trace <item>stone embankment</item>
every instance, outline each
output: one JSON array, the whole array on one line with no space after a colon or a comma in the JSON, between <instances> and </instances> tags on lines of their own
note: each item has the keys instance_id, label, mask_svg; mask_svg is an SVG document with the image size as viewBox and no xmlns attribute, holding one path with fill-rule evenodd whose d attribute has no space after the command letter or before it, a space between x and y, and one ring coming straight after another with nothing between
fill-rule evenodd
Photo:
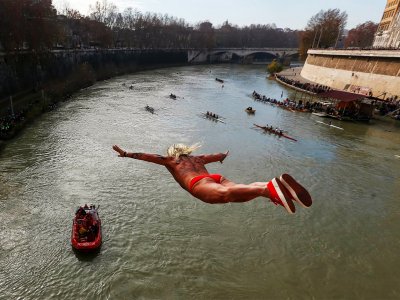
<instances>
[{"instance_id":1,"label":"stone embankment","mask_svg":"<svg viewBox=\"0 0 400 300\"><path fill-rule=\"evenodd\" d=\"M344 90L350 92L358 93L387 100L396 100L400 98L400 50L316 50L312 49L308 51L308 56L305 64L301 72L302 78L320 84L329 86L335 89Z\"/></svg>"},{"instance_id":2,"label":"stone embankment","mask_svg":"<svg viewBox=\"0 0 400 300\"><path fill-rule=\"evenodd\" d=\"M56 51L40 53L29 52L5 54L0 52L0 141L12 138L29 122L44 112L53 109L58 102L66 99L75 92L91 85L97 81L107 79L115 76L134 72L142 70L181 65L187 64L187 51L169 50L106 50Z\"/></svg>"},{"instance_id":3,"label":"stone embankment","mask_svg":"<svg viewBox=\"0 0 400 300\"><path fill-rule=\"evenodd\" d=\"M317 81L312 81L302 76L303 72L302 73L303 68L299 67L297 68L293 68L287 69L275 75L275 79L281 84L304 93L307 93L313 95L317 95L322 92L327 91L331 89L336 89L325 85L321 84L321 82L325 82L323 78ZM388 98L383 101L375 101L375 107L379 112L380 116L389 116L397 120L400 120L400 99L394 96ZM351 92L360 93L360 90L356 91L351 91L348 89L347 91ZM335 88L339 91L341 89Z\"/></svg>"}]
</instances>

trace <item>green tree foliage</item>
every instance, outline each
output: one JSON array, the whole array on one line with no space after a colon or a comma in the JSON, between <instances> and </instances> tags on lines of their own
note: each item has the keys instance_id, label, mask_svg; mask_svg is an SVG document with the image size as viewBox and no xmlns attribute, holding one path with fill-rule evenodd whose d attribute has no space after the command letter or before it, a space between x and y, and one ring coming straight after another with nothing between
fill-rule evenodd
<instances>
[{"instance_id":1,"label":"green tree foliage","mask_svg":"<svg viewBox=\"0 0 400 300\"><path fill-rule=\"evenodd\" d=\"M283 68L282 64L281 64L275 60L274 60L267 66L267 70L270 74L274 74L279 72L283 70Z\"/></svg>"},{"instance_id":2,"label":"green tree foliage","mask_svg":"<svg viewBox=\"0 0 400 300\"><path fill-rule=\"evenodd\" d=\"M311 18L308 22L306 29L301 35L299 47L300 51L300 56L304 58L307 56L307 52L309 48L324 48L335 47L339 37L343 35L343 33L347 20L348 16L346 12L342 12L338 9L330 9L326 11L322 10Z\"/></svg>"},{"instance_id":3,"label":"green tree foliage","mask_svg":"<svg viewBox=\"0 0 400 300\"><path fill-rule=\"evenodd\" d=\"M371 47L373 43L375 33L376 33L378 26L379 25L371 21L367 21L367 22L358 25L357 27L350 30L347 37L345 41L345 47Z\"/></svg>"}]
</instances>

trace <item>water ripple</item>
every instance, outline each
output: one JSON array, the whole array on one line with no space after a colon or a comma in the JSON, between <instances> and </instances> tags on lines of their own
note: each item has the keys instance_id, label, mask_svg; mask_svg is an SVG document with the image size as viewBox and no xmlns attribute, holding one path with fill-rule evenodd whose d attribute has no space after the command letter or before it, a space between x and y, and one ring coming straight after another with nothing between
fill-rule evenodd
<instances>
[{"instance_id":1,"label":"water ripple","mask_svg":"<svg viewBox=\"0 0 400 300\"><path fill-rule=\"evenodd\" d=\"M394 160L394 155L399 153L400 132L395 123L369 125L342 123L343 132L317 125L313 116L285 111L273 106L253 101L249 95L255 90L270 97L293 96L292 92L265 78L264 68L241 66L193 66L137 73L102 82L79 93L56 110L45 115L4 148L0 164L0 299L107 299L166 298L249 299L348 298L398 298L400 292L396 280L398 274L397 261L400 206L397 199L400 192L400 160ZM117 143L131 151L163 153L169 145L177 142L191 143L202 142L202 153L231 150L224 164L209 164L209 171L221 173L236 182L266 181L285 172L290 173L309 189L314 199L313 207L307 210L299 208L295 216L288 216L283 209L262 198L246 203L209 206L181 189L166 170L156 165L117 157L110 146ZM104 225L102 249L94 255L81 255L72 251L69 240L73 214L76 207L89 201L101 206L99 212ZM251 129L253 123L271 124L285 128L300 141L296 143ZM198 114L207 110L224 115L227 125L202 119ZM250 117L242 111L251 104L257 111L256 115ZM215 76L226 80L224 89L215 82ZM154 116L145 111L145 104L156 108ZM168 99L171 92L177 95L177 100Z\"/></svg>"}]
</instances>

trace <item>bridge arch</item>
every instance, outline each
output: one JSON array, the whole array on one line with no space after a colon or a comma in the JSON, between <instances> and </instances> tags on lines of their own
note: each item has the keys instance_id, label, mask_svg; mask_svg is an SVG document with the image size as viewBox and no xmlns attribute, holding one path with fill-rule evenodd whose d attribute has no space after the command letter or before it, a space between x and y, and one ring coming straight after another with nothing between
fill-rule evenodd
<instances>
[{"instance_id":1,"label":"bridge arch","mask_svg":"<svg viewBox=\"0 0 400 300\"><path fill-rule=\"evenodd\" d=\"M238 57L244 59L253 56L268 55L271 59L289 57L297 54L299 49L293 48L222 48L218 49L211 49L193 50L189 50L188 55L188 62L198 62L213 61L220 60L227 61L233 57Z\"/></svg>"}]
</instances>

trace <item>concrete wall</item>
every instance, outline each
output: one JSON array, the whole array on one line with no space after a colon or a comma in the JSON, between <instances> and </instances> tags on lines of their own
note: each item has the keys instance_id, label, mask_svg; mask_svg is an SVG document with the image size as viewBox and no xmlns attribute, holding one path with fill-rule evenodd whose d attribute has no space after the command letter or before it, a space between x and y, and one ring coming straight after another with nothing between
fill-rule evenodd
<instances>
[{"instance_id":1,"label":"concrete wall","mask_svg":"<svg viewBox=\"0 0 400 300\"><path fill-rule=\"evenodd\" d=\"M0 53L0 99L19 92L29 90L39 90L49 82L55 79L60 79L62 80L82 66L89 66L95 74L95 79L100 80L121 74L132 72L154 66L166 66L176 64L187 64L187 52L184 50L153 50L119 49L104 49L98 50L94 49L92 50L70 50L54 51L43 53L26 52L20 53Z\"/></svg>"},{"instance_id":2,"label":"concrete wall","mask_svg":"<svg viewBox=\"0 0 400 300\"><path fill-rule=\"evenodd\" d=\"M359 90L366 93L371 91L373 96L378 96L388 98L394 96L400 97L400 51L379 51L359 50L355 51L331 50L309 50L307 60L301 72L302 77L314 82L342 90L355 91ZM379 96L385 93L387 93L383 96Z\"/></svg>"},{"instance_id":3,"label":"concrete wall","mask_svg":"<svg viewBox=\"0 0 400 300\"><path fill-rule=\"evenodd\" d=\"M208 50L188 50L188 62L191 63L204 63L208 61L209 54Z\"/></svg>"}]
</instances>

